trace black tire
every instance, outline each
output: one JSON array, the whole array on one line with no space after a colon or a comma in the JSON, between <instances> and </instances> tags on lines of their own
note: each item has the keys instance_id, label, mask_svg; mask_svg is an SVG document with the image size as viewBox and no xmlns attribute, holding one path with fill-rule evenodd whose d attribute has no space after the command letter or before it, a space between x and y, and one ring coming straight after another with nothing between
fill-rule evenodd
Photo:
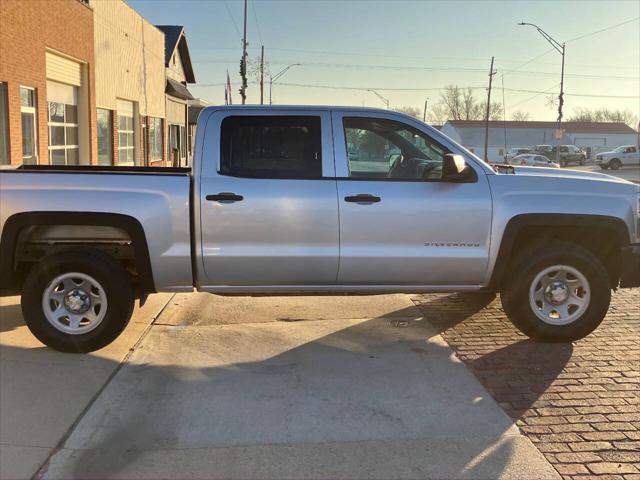
<instances>
[{"instance_id":1,"label":"black tire","mask_svg":"<svg viewBox=\"0 0 640 480\"><path fill-rule=\"evenodd\" d=\"M581 158L579 162L579 165L582 166L585 164L585 159L583 158Z\"/></svg>"},{"instance_id":2,"label":"black tire","mask_svg":"<svg viewBox=\"0 0 640 480\"><path fill-rule=\"evenodd\" d=\"M622 164L620 160L616 158L617 159L612 159L609 164L610 168L613 170L619 170L622 166Z\"/></svg>"},{"instance_id":3,"label":"black tire","mask_svg":"<svg viewBox=\"0 0 640 480\"><path fill-rule=\"evenodd\" d=\"M578 245L559 241L550 241L536 244L522 252L512 264L510 270L512 274L508 277L501 295L502 305L510 321L524 334L535 340L553 342L570 342L585 337L597 328L605 317L610 304L611 292L607 271L598 258L589 251ZM575 268L587 279L591 293L591 299L585 311L574 322L564 325L553 325L542 320L534 313L529 300L529 289L537 274L554 265L565 265Z\"/></svg>"},{"instance_id":4,"label":"black tire","mask_svg":"<svg viewBox=\"0 0 640 480\"><path fill-rule=\"evenodd\" d=\"M100 251L85 249L78 251L63 252L46 257L31 269L23 286L21 302L22 310L26 324L35 337L46 345L56 350L64 352L82 353L94 351L107 345L117 338L126 326L132 314L135 300L133 285L129 275L120 263ZM85 333L72 334L61 331L51 324L44 313L42 302L44 293L48 286L57 276L72 272L84 274L96 280L102 287L107 300L106 312L101 322L92 330Z\"/></svg>"},{"instance_id":5,"label":"black tire","mask_svg":"<svg viewBox=\"0 0 640 480\"><path fill-rule=\"evenodd\" d=\"M609 169L609 165L605 164L601 164L600 167L603 170L607 170Z\"/></svg>"}]
</instances>

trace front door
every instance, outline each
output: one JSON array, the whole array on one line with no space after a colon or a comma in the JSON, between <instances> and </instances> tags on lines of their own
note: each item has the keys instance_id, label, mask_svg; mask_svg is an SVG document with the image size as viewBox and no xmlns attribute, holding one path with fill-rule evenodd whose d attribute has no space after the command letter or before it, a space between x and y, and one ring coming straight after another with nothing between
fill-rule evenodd
<instances>
[{"instance_id":1,"label":"front door","mask_svg":"<svg viewBox=\"0 0 640 480\"><path fill-rule=\"evenodd\" d=\"M336 282L339 254L338 209L329 112L307 112L279 110L251 110L234 112L222 111L213 114L207 125L200 189L203 263L207 285L200 287L234 286L328 285Z\"/></svg>"},{"instance_id":2,"label":"front door","mask_svg":"<svg viewBox=\"0 0 640 480\"><path fill-rule=\"evenodd\" d=\"M410 126L393 114L370 116L361 112L335 111L333 121L340 220L340 262L338 282L343 284L414 285L475 285L483 283L488 261L492 205L486 174L476 165L477 180L471 183L450 183L441 181L443 156L450 151L435 140L416 122Z\"/></svg>"}]
</instances>

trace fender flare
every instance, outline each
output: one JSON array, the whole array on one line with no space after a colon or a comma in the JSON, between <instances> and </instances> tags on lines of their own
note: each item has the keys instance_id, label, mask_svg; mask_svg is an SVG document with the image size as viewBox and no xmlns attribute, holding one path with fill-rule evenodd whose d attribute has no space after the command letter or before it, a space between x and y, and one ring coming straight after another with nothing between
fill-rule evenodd
<instances>
[{"instance_id":1,"label":"fender flare","mask_svg":"<svg viewBox=\"0 0 640 480\"><path fill-rule=\"evenodd\" d=\"M603 215L577 214L565 214L547 213L545 214L523 214L512 217L507 224L503 233L495 264L491 276L488 288L494 290L498 289L506 275L517 235L526 227L534 226L547 227L551 226L564 227L578 227L593 226L613 230L618 236L621 247L629 245L629 232L626 224L621 218Z\"/></svg>"},{"instance_id":2,"label":"fender flare","mask_svg":"<svg viewBox=\"0 0 640 480\"><path fill-rule=\"evenodd\" d=\"M153 279L152 270L146 236L143 228L139 221L133 217L123 214L96 212L39 211L33 212L18 213L9 217L5 223L0 240L0 292L6 292L16 293L17 287L14 276L15 252L19 234L23 228L31 226L58 225L91 225L115 227L126 231L134 243L134 251L136 266L140 279L141 290L146 293L152 293L156 291Z\"/></svg>"}]
</instances>

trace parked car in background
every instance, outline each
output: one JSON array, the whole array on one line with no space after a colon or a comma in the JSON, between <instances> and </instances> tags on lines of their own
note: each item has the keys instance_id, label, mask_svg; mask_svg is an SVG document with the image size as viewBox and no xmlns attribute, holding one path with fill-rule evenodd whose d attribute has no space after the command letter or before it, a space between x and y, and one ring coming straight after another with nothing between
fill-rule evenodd
<instances>
[{"instance_id":1,"label":"parked car in background","mask_svg":"<svg viewBox=\"0 0 640 480\"><path fill-rule=\"evenodd\" d=\"M600 153L596 156L595 164L600 166L601 169L605 170L610 168L613 170L617 170L624 166L640 166L640 152L638 146L632 145L627 146L622 146L618 147L612 151Z\"/></svg>"},{"instance_id":2,"label":"parked car in background","mask_svg":"<svg viewBox=\"0 0 640 480\"><path fill-rule=\"evenodd\" d=\"M584 165L586 161L586 153L574 145L561 145L557 147L553 147L549 157L550 159L558 162L561 167L567 166L573 163L580 165ZM559 155L556 156L556 152L559 148Z\"/></svg>"},{"instance_id":3,"label":"parked car in background","mask_svg":"<svg viewBox=\"0 0 640 480\"><path fill-rule=\"evenodd\" d=\"M559 164L554 162L545 156L541 155L533 154L522 154L524 155L519 155L512 160L512 164L517 165L536 166L543 167L560 168Z\"/></svg>"},{"instance_id":4,"label":"parked car in background","mask_svg":"<svg viewBox=\"0 0 640 480\"><path fill-rule=\"evenodd\" d=\"M515 148L510 148L507 152L505 159L506 163L510 163L513 159L519 155L532 153L532 152L531 148L525 147L513 147Z\"/></svg>"}]
</instances>

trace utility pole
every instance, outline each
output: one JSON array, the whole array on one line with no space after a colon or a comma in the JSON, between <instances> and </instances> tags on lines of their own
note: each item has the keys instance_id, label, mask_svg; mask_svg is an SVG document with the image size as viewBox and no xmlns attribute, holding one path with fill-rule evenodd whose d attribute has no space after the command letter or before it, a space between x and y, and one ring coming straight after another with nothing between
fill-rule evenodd
<instances>
[{"instance_id":1,"label":"utility pole","mask_svg":"<svg viewBox=\"0 0 640 480\"><path fill-rule=\"evenodd\" d=\"M484 160L488 162L488 150L489 128L490 104L492 84L492 80L493 76L497 73L493 68L494 62L494 57L492 56L490 69L489 76L489 83L488 92L486 113L485 122L485 135L484 156Z\"/></svg>"},{"instance_id":2,"label":"utility pole","mask_svg":"<svg viewBox=\"0 0 640 480\"><path fill-rule=\"evenodd\" d=\"M247 40L247 0L244 0L244 26L242 44L242 56L240 64L240 74L242 79L242 83L239 91L241 96L243 106L246 102L247 76L247 48L248 44L246 40Z\"/></svg>"},{"instance_id":3,"label":"utility pole","mask_svg":"<svg viewBox=\"0 0 640 480\"><path fill-rule=\"evenodd\" d=\"M423 118L423 122L426 123L426 119L427 107L429 98L428 97L425 101L424 106Z\"/></svg>"},{"instance_id":4,"label":"utility pole","mask_svg":"<svg viewBox=\"0 0 640 480\"><path fill-rule=\"evenodd\" d=\"M262 44L261 51L260 72L260 104L263 105L264 101L263 102L264 84L264 47Z\"/></svg>"}]
</instances>

